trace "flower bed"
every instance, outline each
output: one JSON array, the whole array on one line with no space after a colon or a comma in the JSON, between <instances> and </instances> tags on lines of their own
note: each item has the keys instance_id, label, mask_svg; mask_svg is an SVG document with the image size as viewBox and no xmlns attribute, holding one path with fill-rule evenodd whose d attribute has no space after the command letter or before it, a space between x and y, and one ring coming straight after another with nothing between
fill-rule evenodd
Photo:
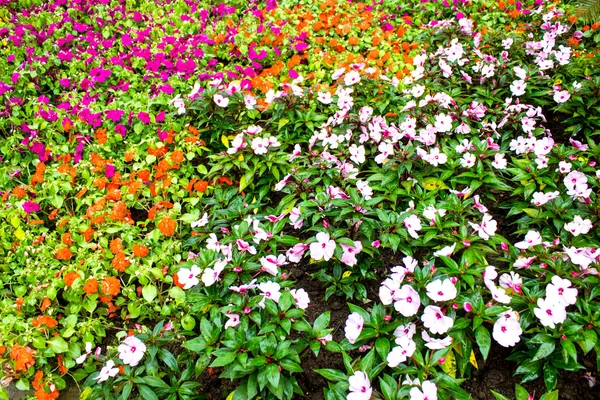
<instances>
[{"instance_id":1,"label":"flower bed","mask_svg":"<svg viewBox=\"0 0 600 400\"><path fill-rule=\"evenodd\" d=\"M66 386L66 376L83 383L85 397L112 399L200 398L217 376L233 399L301 397L306 384L297 379L313 357L327 352L340 363L318 366L316 372L330 383L321 390L325 399L468 399L471 395L460 386L487 360L494 345L505 347L524 382L542 378L546 392L541 398L556 399L559 374L576 371L591 382L598 367L583 367L582 358L597 357L600 326L598 300L598 153L600 75L597 24L579 24L571 6L540 1L360 2L229 1L224 3L182 1L101 1L83 2L4 1L0 34L0 185L1 327L2 382L35 392L37 399L57 398ZM343 299L344 324L339 322L340 307L329 307L332 299ZM321 298L311 297L303 284L317 285ZM525 400L530 395L519 385L515 397Z\"/></svg>"}]
</instances>

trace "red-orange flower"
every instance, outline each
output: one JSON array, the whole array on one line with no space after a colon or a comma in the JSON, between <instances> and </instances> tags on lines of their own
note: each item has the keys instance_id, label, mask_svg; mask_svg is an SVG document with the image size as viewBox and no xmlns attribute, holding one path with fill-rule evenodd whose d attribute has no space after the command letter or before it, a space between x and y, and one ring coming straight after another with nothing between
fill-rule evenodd
<instances>
[{"instance_id":1,"label":"red-orange flower","mask_svg":"<svg viewBox=\"0 0 600 400\"><path fill-rule=\"evenodd\" d=\"M63 280L66 286L68 287L72 286L73 282L78 278L80 278L80 276L78 273L74 272L70 271L72 272L67 272L64 277Z\"/></svg>"},{"instance_id":2,"label":"red-orange flower","mask_svg":"<svg viewBox=\"0 0 600 400\"><path fill-rule=\"evenodd\" d=\"M35 362L34 357L35 352L31 348L22 346L15 344L10 351L10 356L13 361L15 361L15 371L19 372L26 371L29 367L33 366Z\"/></svg>"},{"instance_id":3,"label":"red-orange flower","mask_svg":"<svg viewBox=\"0 0 600 400\"><path fill-rule=\"evenodd\" d=\"M70 259L72 255L70 249L66 247L60 249L58 249L55 255L55 258L58 260L68 260Z\"/></svg>"},{"instance_id":4,"label":"red-orange flower","mask_svg":"<svg viewBox=\"0 0 600 400\"><path fill-rule=\"evenodd\" d=\"M145 257L149 252L148 248L146 246L139 244L135 244L132 249L134 256L139 257Z\"/></svg>"},{"instance_id":5,"label":"red-orange flower","mask_svg":"<svg viewBox=\"0 0 600 400\"><path fill-rule=\"evenodd\" d=\"M51 300L47 297L45 297L42 302L41 307L40 305L40 309L43 313L51 304Z\"/></svg>"},{"instance_id":6,"label":"red-orange flower","mask_svg":"<svg viewBox=\"0 0 600 400\"><path fill-rule=\"evenodd\" d=\"M90 295L98 292L98 283L97 279L93 278L91 278L84 284L83 289L83 291L88 295Z\"/></svg>"},{"instance_id":7,"label":"red-orange flower","mask_svg":"<svg viewBox=\"0 0 600 400\"><path fill-rule=\"evenodd\" d=\"M106 277L102 282L101 287L102 293L106 295L113 296L115 296L119 294L120 290L120 280L114 277Z\"/></svg>"},{"instance_id":8,"label":"red-orange flower","mask_svg":"<svg viewBox=\"0 0 600 400\"><path fill-rule=\"evenodd\" d=\"M172 236L175 232L177 225L176 221L173 220L169 217L163 217L163 219L158 223L158 227L161 232L163 235L168 236Z\"/></svg>"},{"instance_id":9,"label":"red-orange flower","mask_svg":"<svg viewBox=\"0 0 600 400\"><path fill-rule=\"evenodd\" d=\"M121 252L116 254L111 263L114 268L118 271L120 272L124 272L130 265L131 264L125 253Z\"/></svg>"},{"instance_id":10,"label":"red-orange flower","mask_svg":"<svg viewBox=\"0 0 600 400\"><path fill-rule=\"evenodd\" d=\"M44 314L33 319L32 324L34 327L38 327L42 325L44 325L48 328L50 329L56 326L58 322L53 318Z\"/></svg>"},{"instance_id":11,"label":"red-orange flower","mask_svg":"<svg viewBox=\"0 0 600 400\"><path fill-rule=\"evenodd\" d=\"M111 251L113 254L117 254L121 252L123 252L124 248L123 249L122 240L119 238L117 238L110 241L110 245L109 247Z\"/></svg>"}]
</instances>

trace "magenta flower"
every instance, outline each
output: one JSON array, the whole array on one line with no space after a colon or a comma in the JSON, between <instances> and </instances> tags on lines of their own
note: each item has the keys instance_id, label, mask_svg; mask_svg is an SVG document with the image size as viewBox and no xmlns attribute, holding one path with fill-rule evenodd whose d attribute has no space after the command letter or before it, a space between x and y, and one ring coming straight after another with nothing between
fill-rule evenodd
<instances>
[{"instance_id":1,"label":"magenta flower","mask_svg":"<svg viewBox=\"0 0 600 400\"><path fill-rule=\"evenodd\" d=\"M110 179L114 176L115 172L115 166L111 164L106 164L106 169L105 174L106 178Z\"/></svg>"},{"instance_id":2,"label":"magenta flower","mask_svg":"<svg viewBox=\"0 0 600 400\"><path fill-rule=\"evenodd\" d=\"M150 122L150 117L148 113L144 112L139 112L137 116L140 121L145 124L149 124Z\"/></svg>"},{"instance_id":3,"label":"magenta flower","mask_svg":"<svg viewBox=\"0 0 600 400\"><path fill-rule=\"evenodd\" d=\"M40 209L40 207L38 203L30 201L26 201L22 206L24 210L27 214L29 214L33 212L38 212Z\"/></svg>"}]
</instances>

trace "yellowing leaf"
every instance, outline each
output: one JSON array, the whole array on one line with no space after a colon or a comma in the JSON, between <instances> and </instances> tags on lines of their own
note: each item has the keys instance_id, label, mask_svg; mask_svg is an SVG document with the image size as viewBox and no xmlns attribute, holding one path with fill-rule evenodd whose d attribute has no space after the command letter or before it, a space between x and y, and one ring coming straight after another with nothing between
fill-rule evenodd
<instances>
[{"instance_id":1,"label":"yellowing leaf","mask_svg":"<svg viewBox=\"0 0 600 400\"><path fill-rule=\"evenodd\" d=\"M345 271L342 276L342 278L346 278L350 276L351 275L351 271Z\"/></svg>"},{"instance_id":2,"label":"yellowing leaf","mask_svg":"<svg viewBox=\"0 0 600 400\"><path fill-rule=\"evenodd\" d=\"M87 388L82 391L79 398L81 400L87 400L91 393L92 393L93 389L90 387Z\"/></svg>"},{"instance_id":3,"label":"yellowing leaf","mask_svg":"<svg viewBox=\"0 0 600 400\"><path fill-rule=\"evenodd\" d=\"M15 232L15 236L20 240L24 239L25 235L25 232L20 228L18 228Z\"/></svg>"},{"instance_id":4,"label":"yellowing leaf","mask_svg":"<svg viewBox=\"0 0 600 400\"><path fill-rule=\"evenodd\" d=\"M242 192L247 186L246 176L245 175L241 177L239 187L239 192Z\"/></svg>"},{"instance_id":5,"label":"yellowing leaf","mask_svg":"<svg viewBox=\"0 0 600 400\"><path fill-rule=\"evenodd\" d=\"M244 160L244 158L243 154L241 154L238 156L238 160L241 162L245 161Z\"/></svg>"},{"instance_id":6,"label":"yellowing leaf","mask_svg":"<svg viewBox=\"0 0 600 400\"><path fill-rule=\"evenodd\" d=\"M222 135L221 140L225 147L229 147L229 140L226 135Z\"/></svg>"},{"instance_id":7,"label":"yellowing leaf","mask_svg":"<svg viewBox=\"0 0 600 400\"><path fill-rule=\"evenodd\" d=\"M444 372L453 378L456 378L456 361L453 350L452 352L451 350L447 355L443 364L441 364L441 367Z\"/></svg>"},{"instance_id":8,"label":"yellowing leaf","mask_svg":"<svg viewBox=\"0 0 600 400\"><path fill-rule=\"evenodd\" d=\"M471 354L469 360L470 363L477 369L478 369L478 365L476 359L474 351L472 349Z\"/></svg>"},{"instance_id":9,"label":"yellowing leaf","mask_svg":"<svg viewBox=\"0 0 600 400\"><path fill-rule=\"evenodd\" d=\"M429 177L424 179L422 183L424 188L427 190L429 190L448 189L449 188L441 179L433 177Z\"/></svg>"},{"instance_id":10,"label":"yellowing leaf","mask_svg":"<svg viewBox=\"0 0 600 400\"><path fill-rule=\"evenodd\" d=\"M234 395L235 391L233 391L227 396L226 400L232 400Z\"/></svg>"},{"instance_id":11,"label":"yellowing leaf","mask_svg":"<svg viewBox=\"0 0 600 400\"><path fill-rule=\"evenodd\" d=\"M12 220L11 218L11 223L14 228L15 226L15 228L19 226L21 222L20 218L17 216L13 216Z\"/></svg>"}]
</instances>

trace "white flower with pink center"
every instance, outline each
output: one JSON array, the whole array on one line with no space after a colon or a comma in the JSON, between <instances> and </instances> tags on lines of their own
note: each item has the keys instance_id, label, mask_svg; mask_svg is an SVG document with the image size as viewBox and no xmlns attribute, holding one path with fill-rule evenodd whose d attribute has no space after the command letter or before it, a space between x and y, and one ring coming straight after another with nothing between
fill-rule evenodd
<instances>
[{"instance_id":1,"label":"white flower with pink center","mask_svg":"<svg viewBox=\"0 0 600 400\"><path fill-rule=\"evenodd\" d=\"M349 266L354 266L357 262L356 255L362 251L362 243L359 241L355 241L353 246L345 244L341 244L343 252L341 259L343 263Z\"/></svg>"},{"instance_id":2,"label":"white flower with pink center","mask_svg":"<svg viewBox=\"0 0 600 400\"><path fill-rule=\"evenodd\" d=\"M522 250L529 249L527 248L533 247L542 243L542 238L540 233L536 231L530 230L526 235L523 241L515 243L514 246Z\"/></svg>"},{"instance_id":3,"label":"white flower with pink center","mask_svg":"<svg viewBox=\"0 0 600 400\"><path fill-rule=\"evenodd\" d=\"M408 218L404 219L403 224L404 222L404 226L407 230L409 235L415 239L419 237L417 233L418 230L419 232L422 228L421 223L417 215L413 214L411 214Z\"/></svg>"},{"instance_id":4,"label":"white flower with pink center","mask_svg":"<svg viewBox=\"0 0 600 400\"><path fill-rule=\"evenodd\" d=\"M567 316L566 312L565 305L558 303L558 299L539 298L537 302L538 308L534 308L534 313L539 319L542 324L547 327L555 328L555 324L559 324L565 321Z\"/></svg>"},{"instance_id":5,"label":"white flower with pink center","mask_svg":"<svg viewBox=\"0 0 600 400\"><path fill-rule=\"evenodd\" d=\"M513 347L520 341L520 337L522 333L522 329L518 320L514 318L512 314L508 314L509 318L501 314L500 318L495 322L492 334L494 339L503 347Z\"/></svg>"},{"instance_id":6,"label":"white flower with pink center","mask_svg":"<svg viewBox=\"0 0 600 400\"><path fill-rule=\"evenodd\" d=\"M547 285L546 290L546 298L556 303L560 304L564 306L572 305L576 303L577 297L578 292L576 288L571 288L571 281L562 278L555 274L552 279L550 284Z\"/></svg>"},{"instance_id":7,"label":"white flower with pink center","mask_svg":"<svg viewBox=\"0 0 600 400\"><path fill-rule=\"evenodd\" d=\"M215 94L213 97L214 102L220 107L225 108L228 106L230 100L227 98L219 94Z\"/></svg>"},{"instance_id":8,"label":"white flower with pink center","mask_svg":"<svg viewBox=\"0 0 600 400\"><path fill-rule=\"evenodd\" d=\"M199 279L197 277L201 272L200 268L196 265L193 265L190 269L186 268L181 268L177 273L177 279L180 284L183 285L182 289L186 290L191 288L199 283Z\"/></svg>"},{"instance_id":9,"label":"white flower with pink center","mask_svg":"<svg viewBox=\"0 0 600 400\"><path fill-rule=\"evenodd\" d=\"M360 371L356 371L353 376L349 377L349 390L350 392L347 397L347 400L368 400L371 398L372 390L370 382L368 376L365 372Z\"/></svg>"},{"instance_id":10,"label":"white flower with pink center","mask_svg":"<svg viewBox=\"0 0 600 400\"><path fill-rule=\"evenodd\" d=\"M432 382L428 381L424 381L421 386L421 390L415 387L411 389L409 393L410 395L410 400L437 400L437 389L436 385Z\"/></svg>"},{"instance_id":11,"label":"white flower with pink center","mask_svg":"<svg viewBox=\"0 0 600 400\"><path fill-rule=\"evenodd\" d=\"M280 285L276 282L266 281L268 282L263 282L258 285L258 289L262 292L263 298L258 305L262 308L266 307L264 303L267 298L272 300L277 303L281 295L280 289Z\"/></svg>"},{"instance_id":12,"label":"white flower with pink center","mask_svg":"<svg viewBox=\"0 0 600 400\"><path fill-rule=\"evenodd\" d=\"M393 368L406 361L410 356L411 358L416 348L416 344L412 339L407 336L404 336L396 340L397 346L392 349L388 354L386 359L389 366Z\"/></svg>"},{"instance_id":13,"label":"white flower with pink center","mask_svg":"<svg viewBox=\"0 0 600 400\"><path fill-rule=\"evenodd\" d=\"M409 317L417 314L419 308L421 304L420 298L418 294L410 285L405 285L395 293L394 300L395 300L394 307L397 311L405 317Z\"/></svg>"},{"instance_id":14,"label":"white flower with pink center","mask_svg":"<svg viewBox=\"0 0 600 400\"><path fill-rule=\"evenodd\" d=\"M134 336L129 336L119 345L117 349L119 353L118 357L122 360L125 365L137 366L143 357L146 350L146 345L139 339Z\"/></svg>"},{"instance_id":15,"label":"white flower with pink center","mask_svg":"<svg viewBox=\"0 0 600 400\"><path fill-rule=\"evenodd\" d=\"M425 327L435 334L442 334L447 332L454 325L454 321L451 317L445 316L440 307L430 305L425 308L421 319Z\"/></svg>"},{"instance_id":16,"label":"white flower with pink center","mask_svg":"<svg viewBox=\"0 0 600 400\"><path fill-rule=\"evenodd\" d=\"M307 292L302 288L298 289L294 289L290 290L290 294L292 295L296 303L297 307L303 309L307 309L308 306L310 302L309 296Z\"/></svg>"},{"instance_id":17,"label":"white flower with pink center","mask_svg":"<svg viewBox=\"0 0 600 400\"><path fill-rule=\"evenodd\" d=\"M311 258L318 261L322 259L326 261L330 260L334 253L336 246L335 241L331 239L329 234L325 232L319 232L316 236L316 242L310 244L310 252Z\"/></svg>"},{"instance_id":18,"label":"white flower with pink center","mask_svg":"<svg viewBox=\"0 0 600 400\"><path fill-rule=\"evenodd\" d=\"M351 344L355 343L362 330L364 326L364 320L362 316L357 312L353 312L348 316L345 327L345 336Z\"/></svg>"},{"instance_id":19,"label":"white flower with pink center","mask_svg":"<svg viewBox=\"0 0 600 400\"><path fill-rule=\"evenodd\" d=\"M230 327L232 327L232 328L240 324L240 317L238 314L230 313L229 313L224 314L228 317L228 321L226 323L224 328L226 329Z\"/></svg>"},{"instance_id":20,"label":"white flower with pink center","mask_svg":"<svg viewBox=\"0 0 600 400\"><path fill-rule=\"evenodd\" d=\"M429 283L426 287L428 297L432 299L435 303L436 302L446 301L454 299L457 295L457 290L451 279L447 279L443 280L439 279Z\"/></svg>"}]
</instances>

